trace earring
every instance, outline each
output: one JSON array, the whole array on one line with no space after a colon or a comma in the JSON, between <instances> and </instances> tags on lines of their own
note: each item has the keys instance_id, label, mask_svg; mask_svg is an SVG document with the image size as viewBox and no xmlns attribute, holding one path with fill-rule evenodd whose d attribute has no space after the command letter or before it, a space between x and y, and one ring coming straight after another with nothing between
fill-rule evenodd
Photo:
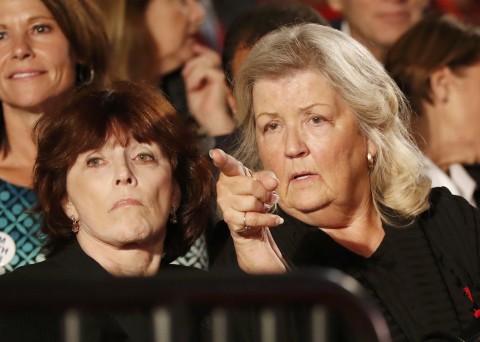
<instances>
[{"instance_id":1,"label":"earring","mask_svg":"<svg viewBox=\"0 0 480 342\"><path fill-rule=\"evenodd\" d=\"M175 224L177 224L178 223L176 211L178 209L174 206L171 207L170 215L169 219L170 223Z\"/></svg>"},{"instance_id":2,"label":"earring","mask_svg":"<svg viewBox=\"0 0 480 342\"><path fill-rule=\"evenodd\" d=\"M93 68L86 65L80 64L78 64L77 67L76 74L77 72L77 77L76 84L81 86L90 84L94 79L95 75L94 69Z\"/></svg>"},{"instance_id":3,"label":"earring","mask_svg":"<svg viewBox=\"0 0 480 342\"><path fill-rule=\"evenodd\" d=\"M372 170L374 166L375 162L375 159L373 155L369 152L368 151L367 158L368 166L369 170Z\"/></svg>"},{"instance_id":4,"label":"earring","mask_svg":"<svg viewBox=\"0 0 480 342\"><path fill-rule=\"evenodd\" d=\"M72 232L76 234L77 232L78 234L79 228L79 224L77 219L72 215L71 217L70 217L72 221Z\"/></svg>"}]
</instances>

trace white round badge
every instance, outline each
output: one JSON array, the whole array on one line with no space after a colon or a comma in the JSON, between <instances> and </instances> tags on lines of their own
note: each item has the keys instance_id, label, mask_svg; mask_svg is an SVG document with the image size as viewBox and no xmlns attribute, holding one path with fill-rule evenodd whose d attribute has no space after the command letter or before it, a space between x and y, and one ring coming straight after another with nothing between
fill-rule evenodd
<instances>
[{"instance_id":1,"label":"white round badge","mask_svg":"<svg viewBox=\"0 0 480 342\"><path fill-rule=\"evenodd\" d=\"M3 232L0 232L0 267L7 265L13 258L15 254L16 250L16 246L14 240L7 234Z\"/></svg>"}]
</instances>

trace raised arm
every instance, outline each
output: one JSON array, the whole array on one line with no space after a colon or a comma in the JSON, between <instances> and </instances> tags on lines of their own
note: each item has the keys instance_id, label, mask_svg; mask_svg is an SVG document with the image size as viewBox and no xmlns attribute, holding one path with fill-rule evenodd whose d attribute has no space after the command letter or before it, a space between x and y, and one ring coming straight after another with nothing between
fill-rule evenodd
<instances>
[{"instance_id":1,"label":"raised arm","mask_svg":"<svg viewBox=\"0 0 480 342\"><path fill-rule=\"evenodd\" d=\"M222 211L224 220L228 225L234 244L239 266L247 273L284 273L287 269L286 264L271 235L269 227L274 227L283 223L283 219L277 215L268 212L270 206L278 202L278 197L274 191L278 185L278 181L275 175L269 171L252 172L239 161L219 149L215 149L209 153L215 165L220 171L220 175L217 185L217 201Z\"/></svg>"}]
</instances>

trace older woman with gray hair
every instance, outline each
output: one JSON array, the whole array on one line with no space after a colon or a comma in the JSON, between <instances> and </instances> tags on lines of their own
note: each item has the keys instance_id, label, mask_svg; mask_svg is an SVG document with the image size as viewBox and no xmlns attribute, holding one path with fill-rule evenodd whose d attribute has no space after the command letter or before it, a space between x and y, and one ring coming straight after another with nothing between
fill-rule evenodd
<instances>
[{"instance_id":1,"label":"older woman with gray hair","mask_svg":"<svg viewBox=\"0 0 480 342\"><path fill-rule=\"evenodd\" d=\"M406 123L410 114L405 98L394 82L370 53L358 43L342 33L330 28L314 24L281 29L267 36L255 46L236 78L235 91L243 136L235 158L219 150L212 150L210 154L221 173L217 184L218 202L231 235L231 243L216 260L214 269L224 267L233 260L244 271L250 273L282 273L294 268L319 266L336 268L353 276L370 291L386 318L394 341L418 341L441 336L462 336L478 314L475 300L480 294L480 268L479 213L462 198L454 196L445 188L430 188L430 179L426 176L420 152L410 137ZM270 210L276 202L276 211Z\"/></svg>"}]
</instances>

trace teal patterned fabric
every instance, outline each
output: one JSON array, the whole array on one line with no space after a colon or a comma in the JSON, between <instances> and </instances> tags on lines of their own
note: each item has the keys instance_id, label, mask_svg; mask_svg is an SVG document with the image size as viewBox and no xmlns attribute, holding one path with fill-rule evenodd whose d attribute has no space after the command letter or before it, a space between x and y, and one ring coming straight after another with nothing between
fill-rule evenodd
<instances>
[{"instance_id":1,"label":"teal patterned fabric","mask_svg":"<svg viewBox=\"0 0 480 342\"><path fill-rule=\"evenodd\" d=\"M31 215L29 212L34 206L36 201L36 197L30 189L11 184L0 179L0 231L9 235L15 242L16 252L12 260L6 265L0 268L0 274L11 271L18 267L28 264L36 263L45 259L45 256L41 253L42 239L39 233L40 223L38 218Z\"/></svg>"},{"instance_id":2,"label":"teal patterned fabric","mask_svg":"<svg viewBox=\"0 0 480 342\"><path fill-rule=\"evenodd\" d=\"M205 270L208 270L209 262L207 250L205 234L201 236L201 237L197 239L190 249L185 255L178 258L171 263L173 264L193 267Z\"/></svg>"}]
</instances>

